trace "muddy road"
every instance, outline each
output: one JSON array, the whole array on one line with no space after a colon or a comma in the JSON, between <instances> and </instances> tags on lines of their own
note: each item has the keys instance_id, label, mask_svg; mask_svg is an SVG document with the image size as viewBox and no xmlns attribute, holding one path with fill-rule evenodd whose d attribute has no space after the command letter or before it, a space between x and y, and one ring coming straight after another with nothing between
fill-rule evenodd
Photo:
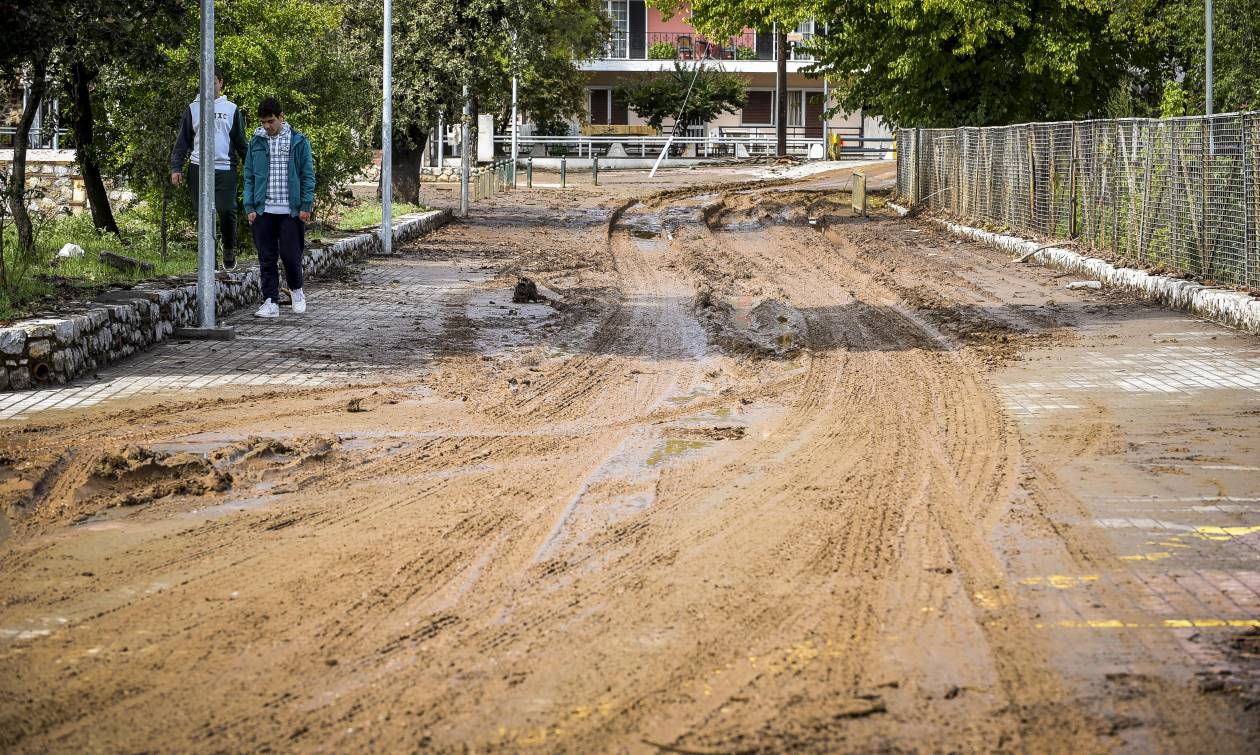
<instances>
[{"instance_id":1,"label":"muddy road","mask_svg":"<svg viewBox=\"0 0 1260 755\"><path fill-rule=\"evenodd\" d=\"M1260 735L1256 627L1260 622L1260 512L1255 421L1260 395L1245 383L1204 399L1174 423L1161 404L1111 406L1101 397L1047 423L1018 416L1015 389L1078 354L1177 322L1234 351L1245 370L1259 364L1254 340L1099 292L1064 292L1061 278L878 208L870 218L851 217L844 172L784 185L745 185L746 176L680 177L665 195L631 177L607 176L604 187L505 194L464 222L410 245L402 262L451 260L484 273L396 315L408 328L383 327L384 367L329 385L144 395L0 424L8 536L0 545L0 748L7 750L372 750L630 752L917 751L1250 751ZM1084 479L1134 497L1160 474L1161 451L1128 438L1140 430L1214 453L1216 499L1236 506L1171 559L1132 559L1104 526ZM1168 611L1151 604L1149 585L1179 583L1175 571L1232 575L1226 609L1204 594ZM510 301L519 273L539 282L542 302ZM1169 490L1198 483L1194 471L1169 476Z\"/></svg>"}]
</instances>

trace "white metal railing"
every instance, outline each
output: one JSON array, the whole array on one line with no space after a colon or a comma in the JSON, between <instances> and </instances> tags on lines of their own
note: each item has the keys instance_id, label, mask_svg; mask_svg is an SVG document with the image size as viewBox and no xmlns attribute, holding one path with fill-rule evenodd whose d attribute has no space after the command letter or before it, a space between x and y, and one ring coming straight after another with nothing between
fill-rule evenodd
<instances>
[{"instance_id":1,"label":"white metal railing","mask_svg":"<svg viewBox=\"0 0 1260 755\"><path fill-rule=\"evenodd\" d=\"M620 151L610 158L609 153L619 144L626 158L654 158L660 155L670 137L660 135L550 136L518 136L519 153L521 157L570 156L589 158L593 156L614 159L621 156ZM705 158L738 156L740 146L750 155L773 154L778 146L774 134L746 130L740 134L719 132L717 136L694 137L674 137L671 146L671 156ZM892 150L892 137L861 137L845 133L842 152L857 157L884 153ZM812 146L825 147L823 138L789 133L787 140L788 154L808 155ZM495 142L502 153L510 150L511 135L496 135Z\"/></svg>"},{"instance_id":2,"label":"white metal railing","mask_svg":"<svg viewBox=\"0 0 1260 755\"><path fill-rule=\"evenodd\" d=\"M32 127L29 132L29 149L59 149L62 139L67 133L67 129L61 128L57 129ZM17 126L0 126L0 148L8 149L12 147L17 130Z\"/></svg>"}]
</instances>

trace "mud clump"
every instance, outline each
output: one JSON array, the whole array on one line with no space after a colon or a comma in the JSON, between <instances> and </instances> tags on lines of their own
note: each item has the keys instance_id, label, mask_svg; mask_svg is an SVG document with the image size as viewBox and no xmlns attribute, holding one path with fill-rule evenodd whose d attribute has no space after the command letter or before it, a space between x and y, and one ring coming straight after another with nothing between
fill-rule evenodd
<instances>
[{"instance_id":1,"label":"mud clump","mask_svg":"<svg viewBox=\"0 0 1260 755\"><path fill-rule=\"evenodd\" d=\"M512 298L512 303L529 303L542 301L536 284L531 278L521 276L518 280L514 288Z\"/></svg>"},{"instance_id":2,"label":"mud clump","mask_svg":"<svg viewBox=\"0 0 1260 755\"><path fill-rule=\"evenodd\" d=\"M284 441L279 439L254 436L221 447L209 453L209 461L219 465L233 465L237 467L260 467L289 466L322 459L329 455L339 442L336 438L317 435L311 435ZM361 404L362 399L352 399L347 411L368 411Z\"/></svg>"},{"instance_id":3,"label":"mud clump","mask_svg":"<svg viewBox=\"0 0 1260 755\"><path fill-rule=\"evenodd\" d=\"M104 454L88 468L88 480L78 492L79 499L100 502L106 506L134 506L174 495L204 495L228 490L232 483L232 474L216 469L208 459L192 453L167 454L138 446L127 446L121 452Z\"/></svg>"},{"instance_id":4,"label":"mud clump","mask_svg":"<svg viewBox=\"0 0 1260 755\"><path fill-rule=\"evenodd\" d=\"M749 300L734 304L707 286L698 291L693 301L693 311L713 342L728 352L774 358L792 357L802 349L805 321L800 311L780 300L772 298Z\"/></svg>"}]
</instances>

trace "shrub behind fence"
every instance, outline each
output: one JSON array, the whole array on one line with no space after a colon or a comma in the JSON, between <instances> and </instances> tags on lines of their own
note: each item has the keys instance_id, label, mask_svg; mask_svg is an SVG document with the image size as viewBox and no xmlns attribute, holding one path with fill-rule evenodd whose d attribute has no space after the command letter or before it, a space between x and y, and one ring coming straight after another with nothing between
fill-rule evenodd
<instances>
[{"instance_id":1,"label":"shrub behind fence","mask_svg":"<svg viewBox=\"0 0 1260 755\"><path fill-rule=\"evenodd\" d=\"M958 217L1008 228L1016 232L1057 239L1074 239L1113 259L1127 259L1234 286L1260 287L1260 111L1204 117L1023 124L1004 127L899 130L896 135L898 196L909 203L951 213Z\"/></svg>"}]
</instances>

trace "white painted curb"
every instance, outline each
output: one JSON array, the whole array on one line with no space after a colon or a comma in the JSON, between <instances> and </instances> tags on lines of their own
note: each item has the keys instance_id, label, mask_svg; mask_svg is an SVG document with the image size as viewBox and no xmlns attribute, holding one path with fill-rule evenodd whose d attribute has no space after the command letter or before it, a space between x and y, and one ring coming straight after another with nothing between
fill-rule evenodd
<instances>
[{"instance_id":1,"label":"white painted curb","mask_svg":"<svg viewBox=\"0 0 1260 755\"><path fill-rule=\"evenodd\" d=\"M1038 263L1098 280L1105 286L1137 294L1148 300L1160 303L1175 309L1192 313L1242 330L1251 334L1260 334L1260 299L1243 292L1219 288L1161 275L1153 275L1137 269L1117 267L1101 259L1088 257L1063 248L1047 248L1035 242L934 218L928 218L953 233L994 247L1016 253ZM890 203L891 207L901 215L908 213L907 208Z\"/></svg>"}]
</instances>

